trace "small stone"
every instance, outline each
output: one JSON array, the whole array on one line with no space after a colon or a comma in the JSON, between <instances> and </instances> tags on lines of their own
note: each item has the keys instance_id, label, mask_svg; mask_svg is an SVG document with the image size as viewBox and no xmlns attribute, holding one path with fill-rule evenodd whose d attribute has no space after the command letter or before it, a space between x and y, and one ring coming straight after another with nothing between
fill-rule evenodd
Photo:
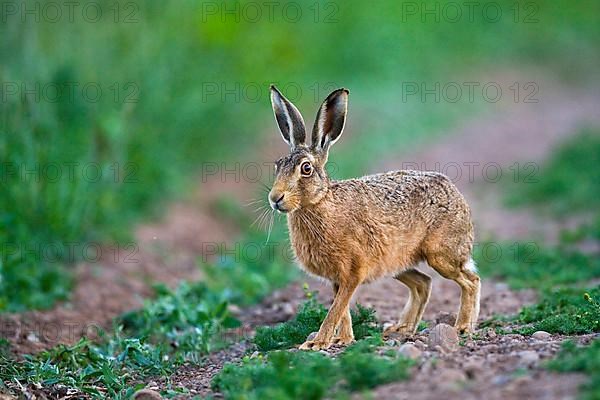
<instances>
[{"instance_id":1,"label":"small stone","mask_svg":"<svg viewBox=\"0 0 600 400\"><path fill-rule=\"evenodd\" d=\"M532 334L532 337L537 340L543 341L547 340L551 338L551 334L545 331L536 331L536 332Z\"/></svg>"},{"instance_id":2,"label":"small stone","mask_svg":"<svg viewBox=\"0 0 600 400\"><path fill-rule=\"evenodd\" d=\"M423 352L412 343L403 343L398 350L398 353L410 359L415 360L420 358Z\"/></svg>"},{"instance_id":3,"label":"small stone","mask_svg":"<svg viewBox=\"0 0 600 400\"><path fill-rule=\"evenodd\" d=\"M443 323L435 326L430 333L428 339L428 343L431 348L435 348L439 345L444 352L450 352L458 350L459 346L459 338L456 329L449 325Z\"/></svg>"},{"instance_id":4,"label":"small stone","mask_svg":"<svg viewBox=\"0 0 600 400\"><path fill-rule=\"evenodd\" d=\"M395 340L391 339L390 340L386 340L385 343L386 346L390 346L391 347L395 346L396 342Z\"/></svg>"},{"instance_id":5,"label":"small stone","mask_svg":"<svg viewBox=\"0 0 600 400\"><path fill-rule=\"evenodd\" d=\"M294 314L294 309L291 303L284 303L282 307L282 313L283 313L288 316L290 316Z\"/></svg>"},{"instance_id":6,"label":"small stone","mask_svg":"<svg viewBox=\"0 0 600 400\"><path fill-rule=\"evenodd\" d=\"M506 384L512 380L512 377L508 375L498 375L492 379L492 384L499 386L505 385Z\"/></svg>"},{"instance_id":7,"label":"small stone","mask_svg":"<svg viewBox=\"0 0 600 400\"><path fill-rule=\"evenodd\" d=\"M255 358L259 356L261 354L257 351L255 351L251 354L250 358Z\"/></svg>"},{"instance_id":8,"label":"small stone","mask_svg":"<svg viewBox=\"0 0 600 400\"><path fill-rule=\"evenodd\" d=\"M497 337L497 333L492 329L487 329L486 334L487 338L492 339L496 338Z\"/></svg>"},{"instance_id":9,"label":"small stone","mask_svg":"<svg viewBox=\"0 0 600 400\"><path fill-rule=\"evenodd\" d=\"M314 332L310 333L306 340L307 341L309 341L314 340L318 333L319 332Z\"/></svg>"},{"instance_id":10,"label":"small stone","mask_svg":"<svg viewBox=\"0 0 600 400\"><path fill-rule=\"evenodd\" d=\"M35 332L32 331L27 334L27 340L31 342L38 342L40 341L38 337Z\"/></svg>"},{"instance_id":11,"label":"small stone","mask_svg":"<svg viewBox=\"0 0 600 400\"><path fill-rule=\"evenodd\" d=\"M539 360L539 356L536 351L529 350L525 350L527 351L523 351L516 353L519 357L520 361L519 362L520 366L525 367L531 367L535 365Z\"/></svg>"},{"instance_id":12,"label":"small stone","mask_svg":"<svg viewBox=\"0 0 600 400\"><path fill-rule=\"evenodd\" d=\"M141 389L134 394L133 397L134 400L161 400L162 396L157 392L153 390L147 389Z\"/></svg>"},{"instance_id":13,"label":"small stone","mask_svg":"<svg viewBox=\"0 0 600 400\"><path fill-rule=\"evenodd\" d=\"M228 304L228 311L232 313L232 314L236 314L236 315L241 313L241 311L240 307L234 304Z\"/></svg>"},{"instance_id":14,"label":"small stone","mask_svg":"<svg viewBox=\"0 0 600 400\"><path fill-rule=\"evenodd\" d=\"M444 324L451 325L455 323L456 319L456 315L452 313L444 312L440 312L436 317L435 321L438 325L440 324Z\"/></svg>"}]
</instances>

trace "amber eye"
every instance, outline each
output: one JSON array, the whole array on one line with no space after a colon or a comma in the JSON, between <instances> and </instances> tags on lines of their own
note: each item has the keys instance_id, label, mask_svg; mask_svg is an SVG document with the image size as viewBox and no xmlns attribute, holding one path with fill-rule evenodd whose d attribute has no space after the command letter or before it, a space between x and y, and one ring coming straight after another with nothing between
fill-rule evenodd
<instances>
[{"instance_id":1,"label":"amber eye","mask_svg":"<svg viewBox=\"0 0 600 400\"><path fill-rule=\"evenodd\" d=\"M311 165L310 162L306 161L301 164L301 171L302 175L306 177L311 175L313 170Z\"/></svg>"}]
</instances>

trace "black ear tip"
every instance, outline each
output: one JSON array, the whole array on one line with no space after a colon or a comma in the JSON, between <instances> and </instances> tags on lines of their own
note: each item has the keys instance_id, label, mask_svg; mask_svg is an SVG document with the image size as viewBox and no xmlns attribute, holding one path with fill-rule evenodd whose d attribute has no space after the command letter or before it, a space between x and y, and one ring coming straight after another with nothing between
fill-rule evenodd
<instances>
[{"instance_id":1,"label":"black ear tip","mask_svg":"<svg viewBox=\"0 0 600 400\"><path fill-rule=\"evenodd\" d=\"M349 91L347 88L341 88L340 90L344 92L345 92L348 96L350 92Z\"/></svg>"},{"instance_id":2,"label":"black ear tip","mask_svg":"<svg viewBox=\"0 0 600 400\"><path fill-rule=\"evenodd\" d=\"M270 90L273 91L278 92L276 93L280 93L279 91L274 84L271 84L270 86Z\"/></svg>"}]
</instances>

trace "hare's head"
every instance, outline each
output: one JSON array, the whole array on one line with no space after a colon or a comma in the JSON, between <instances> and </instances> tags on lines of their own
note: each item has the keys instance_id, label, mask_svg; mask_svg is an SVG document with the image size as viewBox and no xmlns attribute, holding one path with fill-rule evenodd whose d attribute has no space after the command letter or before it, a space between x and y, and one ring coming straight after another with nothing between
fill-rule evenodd
<instances>
[{"instance_id":1,"label":"hare's head","mask_svg":"<svg viewBox=\"0 0 600 400\"><path fill-rule=\"evenodd\" d=\"M312 134L310 147L307 143L306 132L304 121L298 109L273 86L271 86L271 100L276 119L283 138L290 145L290 153L276 161L275 180L269 195L269 202L272 208L281 212L292 212L303 207L309 207L319 202L327 193L329 185L329 179L325 169L330 146L338 140L343 130L346 117L349 91L345 89L337 89L327 97L318 111Z\"/></svg>"}]
</instances>

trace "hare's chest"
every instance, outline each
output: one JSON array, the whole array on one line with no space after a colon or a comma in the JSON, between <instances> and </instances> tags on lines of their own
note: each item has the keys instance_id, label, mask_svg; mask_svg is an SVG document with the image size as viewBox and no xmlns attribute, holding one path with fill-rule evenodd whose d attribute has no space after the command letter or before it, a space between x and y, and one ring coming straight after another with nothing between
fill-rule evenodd
<instances>
[{"instance_id":1,"label":"hare's chest","mask_svg":"<svg viewBox=\"0 0 600 400\"><path fill-rule=\"evenodd\" d=\"M323 237L314 233L305 231L302 227L292 226L290 228L290 236L292 248L297 259L301 267L308 273L330 280L337 280L337 269L332 259L333 255L330 246L326 246L323 242L323 240L319 240L316 236Z\"/></svg>"}]
</instances>

